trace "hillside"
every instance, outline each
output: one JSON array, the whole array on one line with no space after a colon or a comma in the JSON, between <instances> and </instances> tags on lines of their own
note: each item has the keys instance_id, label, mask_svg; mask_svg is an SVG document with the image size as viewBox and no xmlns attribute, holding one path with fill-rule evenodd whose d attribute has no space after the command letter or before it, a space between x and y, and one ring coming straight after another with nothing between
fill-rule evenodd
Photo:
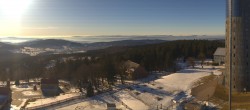
<instances>
[{"instance_id":1,"label":"hillside","mask_svg":"<svg viewBox=\"0 0 250 110\"><path fill-rule=\"evenodd\" d=\"M74 42L65 40L57 39L47 39L43 40L40 40L30 41L18 44L21 46L31 47L36 48L62 48L63 46L74 47L79 47L84 46L80 43Z\"/></svg>"},{"instance_id":2,"label":"hillside","mask_svg":"<svg viewBox=\"0 0 250 110\"><path fill-rule=\"evenodd\" d=\"M62 48L64 46L75 48L78 47L85 48L87 50L92 50L101 49L114 46L131 46L142 45L153 44L165 42L164 40L124 40L120 41L104 42L86 43L81 43L70 41L58 39L47 39L45 40L40 40L30 41L22 43L19 44L19 45L24 47L24 46L28 47L39 48Z\"/></svg>"},{"instance_id":3,"label":"hillside","mask_svg":"<svg viewBox=\"0 0 250 110\"><path fill-rule=\"evenodd\" d=\"M0 50L7 50L16 49L17 47L17 46L5 43L1 42L0 43Z\"/></svg>"}]
</instances>

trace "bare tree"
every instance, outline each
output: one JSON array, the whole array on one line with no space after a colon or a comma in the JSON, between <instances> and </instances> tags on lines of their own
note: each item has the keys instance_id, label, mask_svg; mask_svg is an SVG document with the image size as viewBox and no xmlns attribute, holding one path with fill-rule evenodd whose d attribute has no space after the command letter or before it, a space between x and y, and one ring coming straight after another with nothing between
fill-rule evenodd
<instances>
[{"instance_id":1,"label":"bare tree","mask_svg":"<svg viewBox=\"0 0 250 110\"><path fill-rule=\"evenodd\" d=\"M201 65L203 69L203 65L206 58L204 53L201 52L198 56L198 57L201 62Z\"/></svg>"},{"instance_id":2,"label":"bare tree","mask_svg":"<svg viewBox=\"0 0 250 110\"><path fill-rule=\"evenodd\" d=\"M118 64L117 65L116 69L117 67L117 71L118 73L122 84L125 84L125 80L124 82L126 76L126 72L128 68L128 64L127 66L126 63L123 61Z\"/></svg>"}]
</instances>

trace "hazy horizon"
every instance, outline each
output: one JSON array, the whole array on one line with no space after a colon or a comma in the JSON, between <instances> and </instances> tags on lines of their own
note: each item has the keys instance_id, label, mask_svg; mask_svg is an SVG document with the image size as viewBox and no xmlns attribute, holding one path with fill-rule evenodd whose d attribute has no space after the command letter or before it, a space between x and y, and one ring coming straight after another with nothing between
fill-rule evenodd
<instances>
[{"instance_id":1,"label":"hazy horizon","mask_svg":"<svg viewBox=\"0 0 250 110\"><path fill-rule=\"evenodd\" d=\"M180 36L170 35L104 35L100 36L79 36L63 37L57 36L59 37L37 37L39 38L31 37L2 37L0 38L0 42L16 43L20 43L34 40L51 39L59 39L72 41L85 43L102 42L118 41L123 40L171 40L184 40L203 39L211 40L218 39L223 39L226 37L223 35L184 35Z\"/></svg>"}]
</instances>

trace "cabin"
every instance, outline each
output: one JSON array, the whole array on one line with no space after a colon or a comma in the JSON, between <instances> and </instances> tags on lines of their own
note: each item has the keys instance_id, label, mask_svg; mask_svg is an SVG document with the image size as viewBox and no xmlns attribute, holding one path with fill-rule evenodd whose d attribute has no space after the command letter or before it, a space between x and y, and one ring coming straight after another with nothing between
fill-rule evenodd
<instances>
[{"instance_id":1,"label":"cabin","mask_svg":"<svg viewBox=\"0 0 250 110\"><path fill-rule=\"evenodd\" d=\"M11 89L8 87L0 87L0 110L1 110L10 105L11 103L11 95L12 97Z\"/></svg>"},{"instance_id":2,"label":"cabin","mask_svg":"<svg viewBox=\"0 0 250 110\"><path fill-rule=\"evenodd\" d=\"M56 96L60 94L59 82L58 79L48 78L46 79L41 79L41 89L44 96Z\"/></svg>"},{"instance_id":3,"label":"cabin","mask_svg":"<svg viewBox=\"0 0 250 110\"><path fill-rule=\"evenodd\" d=\"M222 47L218 48L217 49L213 55L214 57L214 63L216 63L220 65L224 64L225 62L225 48L220 48Z\"/></svg>"},{"instance_id":4,"label":"cabin","mask_svg":"<svg viewBox=\"0 0 250 110\"><path fill-rule=\"evenodd\" d=\"M129 60L124 63L124 64L126 68L127 78L127 79L131 79L133 80L146 77L150 74L145 70L145 68L141 66L141 65L130 60Z\"/></svg>"}]
</instances>

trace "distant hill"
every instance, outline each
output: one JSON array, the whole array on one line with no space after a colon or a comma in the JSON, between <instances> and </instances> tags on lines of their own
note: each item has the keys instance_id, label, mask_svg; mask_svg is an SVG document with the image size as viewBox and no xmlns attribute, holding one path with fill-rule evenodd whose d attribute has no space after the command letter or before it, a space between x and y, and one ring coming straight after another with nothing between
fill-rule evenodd
<instances>
[{"instance_id":1,"label":"distant hill","mask_svg":"<svg viewBox=\"0 0 250 110\"><path fill-rule=\"evenodd\" d=\"M105 42L100 42L87 44L90 46L105 46L103 45L108 46L132 46L141 45L154 44L158 43L167 42L164 40L123 40L119 41Z\"/></svg>"},{"instance_id":2,"label":"distant hill","mask_svg":"<svg viewBox=\"0 0 250 110\"><path fill-rule=\"evenodd\" d=\"M10 51L12 50L20 48L17 46L6 43L0 42L0 61L2 61L6 59L7 57L10 58L16 58L16 56L14 56L14 54Z\"/></svg>"},{"instance_id":3,"label":"distant hill","mask_svg":"<svg viewBox=\"0 0 250 110\"><path fill-rule=\"evenodd\" d=\"M18 45L24 47L42 48L63 48L61 47L65 46L73 48L84 48L86 50L94 50L101 49L109 47L118 46L135 46L140 45L155 44L165 42L164 40L125 40L119 41L105 42L87 43L81 43L70 41L58 39L48 39L44 40L37 40L21 43Z\"/></svg>"},{"instance_id":4,"label":"distant hill","mask_svg":"<svg viewBox=\"0 0 250 110\"><path fill-rule=\"evenodd\" d=\"M120 40L122 41L118 41L104 42L100 42L92 43L84 44L85 46L88 50L92 50L103 49L109 47L118 47L116 46L120 47L133 46L145 45L152 44L156 44L164 42L167 42L164 40Z\"/></svg>"},{"instance_id":5,"label":"distant hill","mask_svg":"<svg viewBox=\"0 0 250 110\"><path fill-rule=\"evenodd\" d=\"M18 48L17 46L6 43L0 42L0 50L10 50Z\"/></svg>"},{"instance_id":6,"label":"distant hill","mask_svg":"<svg viewBox=\"0 0 250 110\"><path fill-rule=\"evenodd\" d=\"M70 41L58 39L47 39L43 40L38 40L30 41L18 44L21 46L31 47L36 48L63 48L63 46L72 47L80 47L84 46L80 43Z\"/></svg>"}]
</instances>

